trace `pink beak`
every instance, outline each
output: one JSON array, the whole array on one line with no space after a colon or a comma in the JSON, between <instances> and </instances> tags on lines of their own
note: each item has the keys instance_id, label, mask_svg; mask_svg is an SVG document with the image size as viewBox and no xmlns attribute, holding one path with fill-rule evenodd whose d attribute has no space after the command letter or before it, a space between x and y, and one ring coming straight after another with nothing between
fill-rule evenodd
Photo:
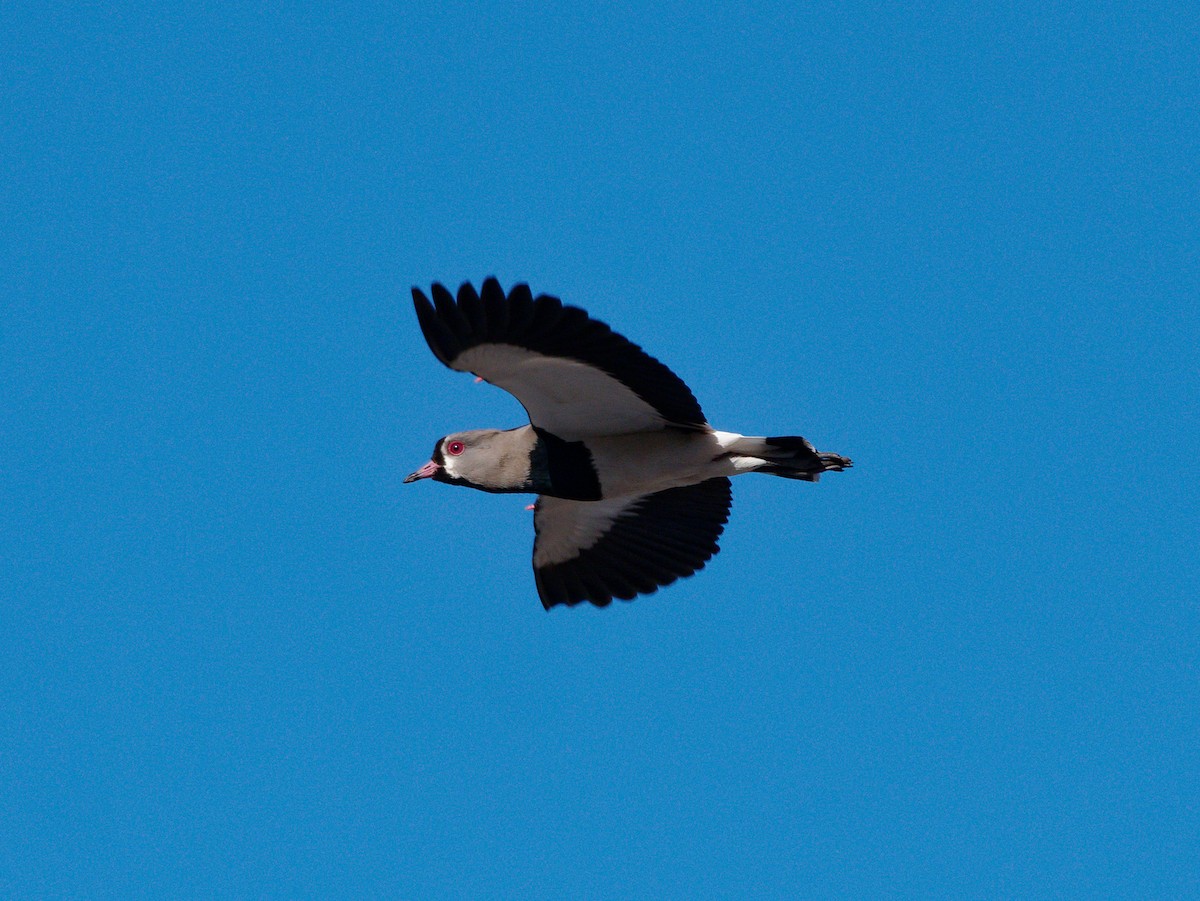
<instances>
[{"instance_id":1,"label":"pink beak","mask_svg":"<svg viewBox=\"0 0 1200 901\"><path fill-rule=\"evenodd\" d=\"M436 462L429 461L416 471L411 474L404 479L404 483L408 483L419 480L433 477L441 468Z\"/></svg>"}]
</instances>

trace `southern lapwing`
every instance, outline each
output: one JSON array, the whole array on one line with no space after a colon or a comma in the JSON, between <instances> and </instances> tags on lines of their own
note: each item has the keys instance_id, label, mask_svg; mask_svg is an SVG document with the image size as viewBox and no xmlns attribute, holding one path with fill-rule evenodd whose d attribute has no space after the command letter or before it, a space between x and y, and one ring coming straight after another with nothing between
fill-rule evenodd
<instances>
[{"instance_id":1,"label":"southern lapwing","mask_svg":"<svg viewBox=\"0 0 1200 901\"><path fill-rule=\"evenodd\" d=\"M587 601L600 606L646 594L701 569L714 554L732 502L729 477L752 471L816 483L821 473L851 467L849 458L817 451L802 437L752 437L712 429L690 389L666 366L585 312L544 294L534 297L526 284L517 284L506 296L497 279L488 278L478 294L470 284L460 286L456 300L442 284L432 285L432 302L415 286L412 292L418 320L433 354L450 369L471 373L512 393L526 409L531 424L508 430L484 429L451 433L437 441L430 461L405 479L406 483L426 478L496 493L535 493L533 568L543 607Z\"/></svg>"}]
</instances>

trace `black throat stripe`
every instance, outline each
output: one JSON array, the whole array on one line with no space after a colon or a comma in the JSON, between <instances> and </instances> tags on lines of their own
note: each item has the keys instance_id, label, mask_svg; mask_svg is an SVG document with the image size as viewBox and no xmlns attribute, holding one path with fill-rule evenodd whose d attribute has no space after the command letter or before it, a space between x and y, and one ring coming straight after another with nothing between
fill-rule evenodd
<instances>
[{"instance_id":1,"label":"black throat stripe","mask_svg":"<svg viewBox=\"0 0 1200 901\"><path fill-rule=\"evenodd\" d=\"M535 432L538 438L531 460L531 481L541 493L565 499L587 501L601 500L602 496L601 486L590 451L583 442L568 442L546 431L535 427Z\"/></svg>"}]
</instances>

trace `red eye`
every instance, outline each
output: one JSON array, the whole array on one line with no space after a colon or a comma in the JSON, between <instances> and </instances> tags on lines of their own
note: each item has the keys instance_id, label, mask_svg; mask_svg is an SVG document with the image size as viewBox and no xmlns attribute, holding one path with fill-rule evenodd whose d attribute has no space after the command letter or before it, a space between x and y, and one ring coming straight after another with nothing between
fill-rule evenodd
<instances>
[{"instance_id":1,"label":"red eye","mask_svg":"<svg viewBox=\"0 0 1200 901\"><path fill-rule=\"evenodd\" d=\"M451 455L457 456L462 454L465 448L463 443L459 441L452 441L447 443L446 448L447 452Z\"/></svg>"}]
</instances>

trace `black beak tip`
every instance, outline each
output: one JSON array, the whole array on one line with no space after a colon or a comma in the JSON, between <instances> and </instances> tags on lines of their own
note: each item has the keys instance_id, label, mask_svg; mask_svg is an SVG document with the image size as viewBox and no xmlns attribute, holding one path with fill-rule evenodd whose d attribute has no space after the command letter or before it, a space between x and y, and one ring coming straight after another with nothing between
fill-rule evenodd
<instances>
[{"instance_id":1,"label":"black beak tip","mask_svg":"<svg viewBox=\"0 0 1200 901\"><path fill-rule=\"evenodd\" d=\"M433 477L439 471L440 467L435 462L430 461L404 479L404 483L407 484L419 480Z\"/></svg>"}]
</instances>

